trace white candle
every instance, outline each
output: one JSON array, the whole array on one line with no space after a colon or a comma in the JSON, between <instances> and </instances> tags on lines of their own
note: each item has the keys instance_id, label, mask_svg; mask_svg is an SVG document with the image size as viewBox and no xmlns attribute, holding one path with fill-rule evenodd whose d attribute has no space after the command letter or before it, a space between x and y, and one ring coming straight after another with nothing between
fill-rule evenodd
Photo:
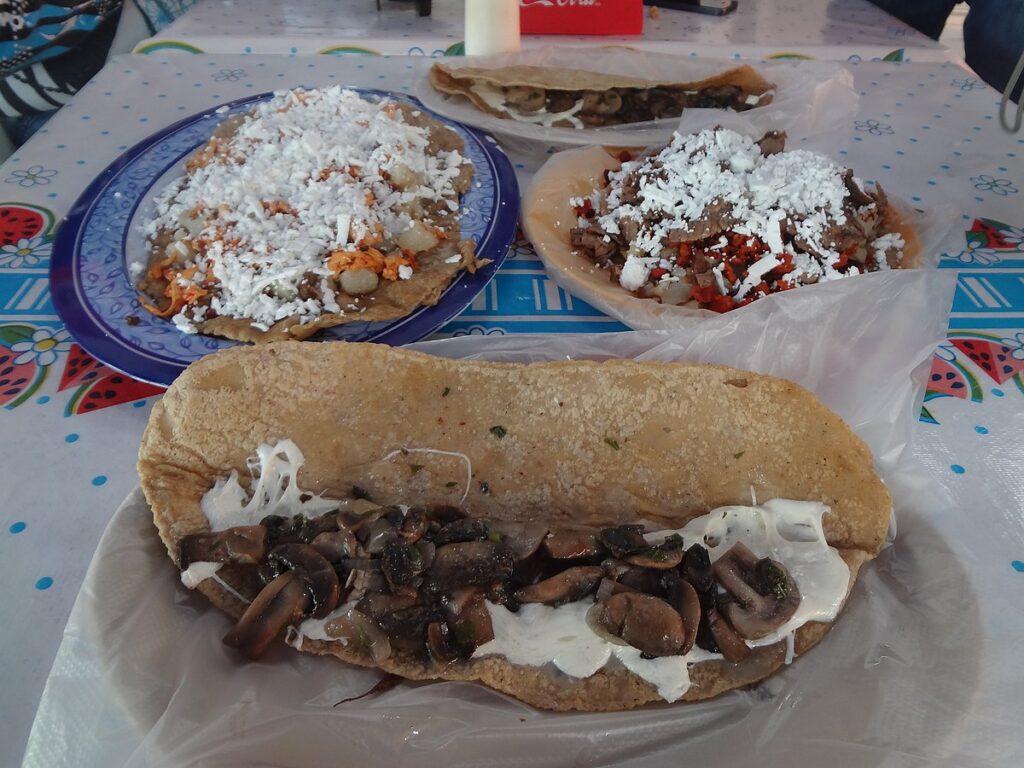
<instances>
[{"instance_id":1,"label":"white candle","mask_svg":"<svg viewBox=\"0 0 1024 768\"><path fill-rule=\"evenodd\" d=\"M519 0L465 0L465 51L467 55L483 55L519 51L520 44Z\"/></svg>"}]
</instances>

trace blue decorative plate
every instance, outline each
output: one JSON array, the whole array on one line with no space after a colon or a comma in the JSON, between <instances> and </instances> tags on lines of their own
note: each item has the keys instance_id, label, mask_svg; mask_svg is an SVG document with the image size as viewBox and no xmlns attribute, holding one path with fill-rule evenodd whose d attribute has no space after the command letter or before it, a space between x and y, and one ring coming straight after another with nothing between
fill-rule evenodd
<instances>
[{"instance_id":1,"label":"blue decorative plate","mask_svg":"<svg viewBox=\"0 0 1024 768\"><path fill-rule=\"evenodd\" d=\"M239 342L180 332L171 322L154 316L140 306L128 265L149 262L142 226L153 216L156 192L183 173L183 161L209 138L214 128L231 114L248 111L253 104L273 97L267 92L195 115L160 131L128 150L92 182L70 211L55 240L51 264L51 288L54 305L69 331L83 348L99 360L138 379L166 386L190 363L211 352L234 345ZM428 111L415 99L403 94L356 88L365 97L389 97L415 105L458 133L465 142L465 153L476 169L472 187L462 200L461 233L477 242L477 255L493 262L474 274L458 273L435 306L419 308L402 319L374 322L354 322L319 331L314 340L371 341L399 345L423 338L465 309L482 290L506 257L515 234L519 211L519 190L510 161L491 136Z\"/></svg>"}]
</instances>

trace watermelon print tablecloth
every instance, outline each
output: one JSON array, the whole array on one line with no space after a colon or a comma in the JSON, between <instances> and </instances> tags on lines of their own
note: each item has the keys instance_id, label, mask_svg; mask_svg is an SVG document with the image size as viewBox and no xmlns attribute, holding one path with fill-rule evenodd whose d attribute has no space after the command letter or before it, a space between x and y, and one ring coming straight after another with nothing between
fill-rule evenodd
<instances>
[{"instance_id":1,"label":"watermelon print tablecloth","mask_svg":"<svg viewBox=\"0 0 1024 768\"><path fill-rule=\"evenodd\" d=\"M60 219L92 178L129 146L170 123L214 104L279 87L336 83L407 90L425 62L409 58L355 58L153 54L116 59L0 170L0 574L7 592L0 604L0 629L5 653L0 701L0 765L16 765L68 613L100 535L111 513L136 483L135 459L141 432L159 389L133 381L89 358L68 335L50 304L47 279L51 243ZM837 154L864 178L878 180L891 192L922 207L951 202L957 211L954 230L942 247L942 268L961 270L947 341L937 350L916 440L918 454L933 470L935 479L967 510L996 509L1005 521L986 556L990 589L1024 591L1024 304L1024 136L1003 133L995 117L999 95L954 64L850 64L860 96L859 112L836 141ZM443 334L489 334L618 330L622 327L548 282L534 251L521 239L495 280L465 313L444 328ZM1023 613L990 630L1007 644L1024 638ZM546 156L513 156L523 186Z\"/></svg>"},{"instance_id":2,"label":"watermelon print tablecloth","mask_svg":"<svg viewBox=\"0 0 1024 768\"><path fill-rule=\"evenodd\" d=\"M426 56L463 54L463 0L434 0L431 18L418 18L414 3L382 0L380 14L374 0L245 0L204 0L158 34L136 45L135 53L163 52L273 54L370 54ZM628 45L651 51L742 58L790 57L836 60L944 61L949 52L942 46L865 0L761 0L740 3L737 12L721 17L661 8L655 18L647 14L642 37L523 36L523 47L552 46Z\"/></svg>"}]
</instances>

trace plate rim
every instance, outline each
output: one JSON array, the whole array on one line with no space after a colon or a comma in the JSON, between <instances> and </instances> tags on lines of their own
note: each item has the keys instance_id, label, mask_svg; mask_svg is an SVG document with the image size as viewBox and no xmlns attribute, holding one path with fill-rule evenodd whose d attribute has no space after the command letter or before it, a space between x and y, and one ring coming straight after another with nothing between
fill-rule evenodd
<instances>
[{"instance_id":1,"label":"plate rim","mask_svg":"<svg viewBox=\"0 0 1024 768\"><path fill-rule=\"evenodd\" d=\"M103 194L122 171L160 141L200 121L247 104L253 104L270 99L281 90L269 90L227 101L195 112L155 131L125 150L91 180L63 217L54 240L49 272L51 298L57 314L76 342L88 353L108 366L137 380L163 386L169 385L190 363L174 358L154 359L153 355L127 343L85 300L79 267L79 250L86 223ZM487 257L492 261L471 275L461 270L442 292L436 305L418 307L404 317L397 318L365 343L382 343L399 346L425 338L465 310L489 283L510 253L519 223L520 189L512 163L491 133L444 116L426 106L414 95L396 90L355 86L340 86L364 96L390 97L407 103L426 112L443 124L456 127L479 145L495 183L495 214L487 222L479 242L492 251ZM431 312L426 327L412 322ZM453 292L455 297L449 307L441 302ZM123 261L125 231L121 238L120 255ZM133 213L141 202L141 197L131 205ZM322 338L313 341L336 341L341 339ZM242 343L225 340L230 347Z\"/></svg>"}]
</instances>

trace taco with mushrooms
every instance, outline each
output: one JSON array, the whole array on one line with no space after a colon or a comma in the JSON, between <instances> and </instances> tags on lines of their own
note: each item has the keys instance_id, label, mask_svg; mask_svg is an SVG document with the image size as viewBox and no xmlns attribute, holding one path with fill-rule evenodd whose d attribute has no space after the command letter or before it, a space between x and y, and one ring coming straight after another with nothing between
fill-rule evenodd
<instances>
[{"instance_id":1,"label":"taco with mushrooms","mask_svg":"<svg viewBox=\"0 0 1024 768\"><path fill-rule=\"evenodd\" d=\"M653 81L635 77L561 68L520 65L493 68L455 67L439 62L432 66L429 79L434 88L443 93L465 96L479 109L497 117L552 127L582 128L599 127L678 117L688 108L713 108L743 111L771 103L775 87L748 65L741 65L700 81L684 82Z\"/></svg>"},{"instance_id":2,"label":"taco with mushrooms","mask_svg":"<svg viewBox=\"0 0 1024 768\"><path fill-rule=\"evenodd\" d=\"M541 708L556 710L623 710L658 701L695 701L759 681L819 643L840 613L861 566L879 553L892 505L865 445L810 393L785 380L720 366L618 361L574 361L520 365L443 359L371 344L302 345L290 342L221 351L190 366L154 408L140 449L139 472L155 523L185 586L199 590L236 622L223 641L253 659L277 642L415 680L475 680Z\"/></svg>"}]
</instances>

